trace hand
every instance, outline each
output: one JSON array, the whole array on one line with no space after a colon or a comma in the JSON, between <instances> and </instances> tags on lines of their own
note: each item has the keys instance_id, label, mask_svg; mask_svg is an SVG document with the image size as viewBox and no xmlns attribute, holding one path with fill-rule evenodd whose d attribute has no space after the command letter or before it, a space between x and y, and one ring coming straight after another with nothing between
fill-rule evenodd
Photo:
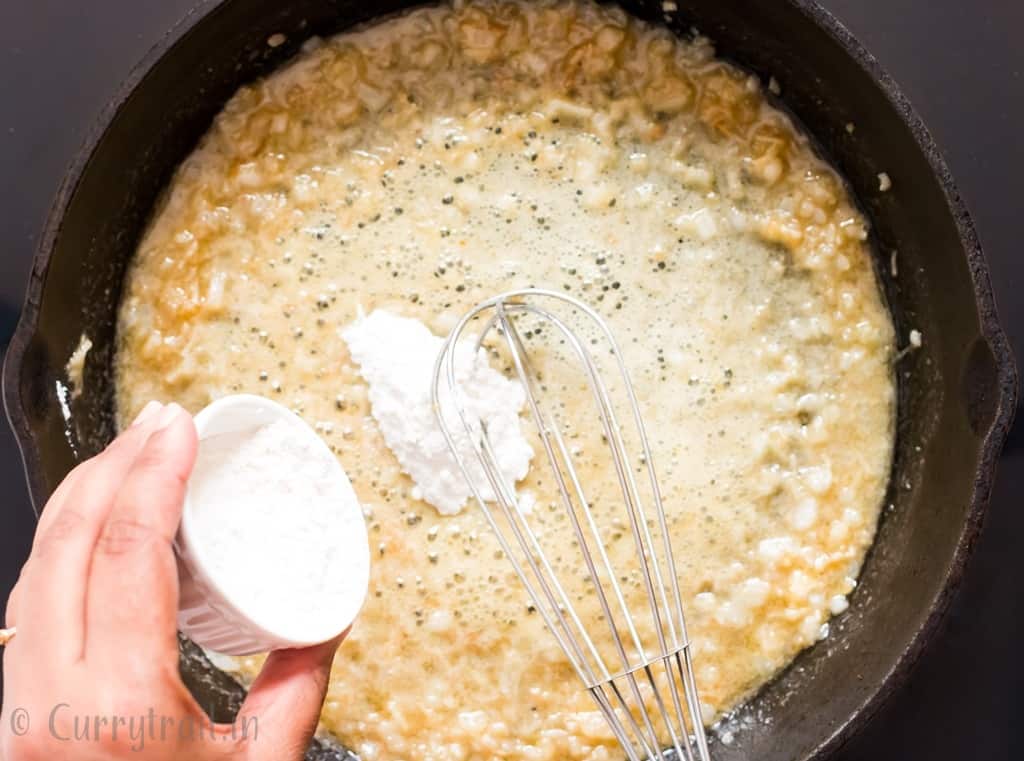
<instances>
[{"instance_id":1,"label":"hand","mask_svg":"<svg viewBox=\"0 0 1024 761\"><path fill-rule=\"evenodd\" d=\"M3 655L4 696L0 724L0 757L7 761L148 759L285 761L301 758L316 726L337 641L308 649L272 652L233 725L211 724L179 678L176 630L178 583L172 541L179 523L185 486L196 456L196 432L190 416L180 406L149 403L132 425L99 455L77 466L57 488L40 518L31 552L8 602L5 626L18 628Z\"/></svg>"}]
</instances>

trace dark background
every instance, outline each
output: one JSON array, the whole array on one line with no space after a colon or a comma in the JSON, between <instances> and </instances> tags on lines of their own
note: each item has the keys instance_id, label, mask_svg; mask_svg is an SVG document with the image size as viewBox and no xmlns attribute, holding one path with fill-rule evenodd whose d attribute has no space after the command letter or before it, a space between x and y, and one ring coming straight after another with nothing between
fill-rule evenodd
<instances>
[{"instance_id":1,"label":"dark background","mask_svg":"<svg viewBox=\"0 0 1024 761\"><path fill-rule=\"evenodd\" d=\"M1024 230L1024 3L1019 0L823 0L895 77L932 130L973 213L990 264L997 304L1018 358L1024 352L1024 262L1020 261ZM103 106L133 66L192 4L192 0L0 0L0 355L5 351L20 308L36 237L64 169ZM883 709L879 716L838 755L842 761L905 759L930 761L1024 759L1024 735L1014 731L1024 682L1024 658L1018 645L1024 630L1024 596L1017 585L1024 580L1024 551L1017 545L1024 534L1024 515L1017 500L1024 483L1024 421L1018 421L1002 460L986 527L944 633L926 652L908 684ZM27 553L34 522L14 441L7 427L0 424L0 598L6 598Z\"/></svg>"}]
</instances>

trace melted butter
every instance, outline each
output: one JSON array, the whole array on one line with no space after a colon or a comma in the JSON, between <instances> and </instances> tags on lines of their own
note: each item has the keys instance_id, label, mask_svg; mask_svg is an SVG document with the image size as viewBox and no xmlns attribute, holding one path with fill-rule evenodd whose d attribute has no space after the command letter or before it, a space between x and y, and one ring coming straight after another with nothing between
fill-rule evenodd
<instances>
[{"instance_id":1,"label":"melted butter","mask_svg":"<svg viewBox=\"0 0 1024 761\"><path fill-rule=\"evenodd\" d=\"M820 637L831 610L841 610L871 539L888 476L893 396L888 366L893 333L872 272L863 223L836 176L746 76L714 58L707 42L681 43L610 8L584 4L511 2L427 9L316 45L269 79L240 91L175 178L130 271L120 317L117 389L122 421L151 398L180 401L194 411L227 392L265 393L289 405L315 425L340 459L367 511L374 564L369 602L336 659L322 725L366 759L605 759L613 756L613 739L525 596L478 510L443 518L417 499L372 421L363 383L339 333L362 309L382 308L422 320L443 335L461 312L496 292L529 285L564 290L596 306L619 339L647 420L675 544L706 719L734 706ZM522 485L536 496L535 515L554 545L568 546L569 530L549 483L533 472ZM595 608L569 551L554 557L585 611ZM599 502L618 488L596 462L583 471ZM566 417L594 421L581 395L568 393ZM596 451L596 429L583 424L584 452ZM242 660L241 673L252 676L261 660ZM630 596L643 594L635 575L625 581Z\"/></svg>"}]
</instances>

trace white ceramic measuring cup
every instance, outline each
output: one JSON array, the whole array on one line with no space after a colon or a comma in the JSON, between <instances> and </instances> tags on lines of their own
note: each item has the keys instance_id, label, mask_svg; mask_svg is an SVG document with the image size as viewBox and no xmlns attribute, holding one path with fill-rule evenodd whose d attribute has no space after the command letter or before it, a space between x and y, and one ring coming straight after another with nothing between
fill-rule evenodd
<instances>
[{"instance_id":1,"label":"white ceramic measuring cup","mask_svg":"<svg viewBox=\"0 0 1024 761\"><path fill-rule=\"evenodd\" d=\"M368 539L360 505L345 473L328 447L310 426L290 410L264 397L242 394L224 397L212 403L194 417L200 443L199 457L203 456L202 441L219 435L246 433L280 421L294 427L295 432L328 456L332 464L331 478L337 477L336 491L343 497L338 503L339 516L348 511L358 511L358 521L348 512L346 524L355 527L359 535L349 537L344 547L350 570L342 581L346 591L343 604L317 608L316 621L297 635L293 627L271 620L264 614L259 619L228 593L223 578L218 578L215 566L206 556L196 514L198 509L216 509L216 505L200 504L191 480L186 494L181 522L175 543L178 562L180 592L178 628L202 647L227 655L241 655L284 648L306 647L333 639L351 625L365 598L369 575ZM285 505L280 519L284 522L293 518ZM276 562L271 558L254 558L254 562Z\"/></svg>"}]
</instances>

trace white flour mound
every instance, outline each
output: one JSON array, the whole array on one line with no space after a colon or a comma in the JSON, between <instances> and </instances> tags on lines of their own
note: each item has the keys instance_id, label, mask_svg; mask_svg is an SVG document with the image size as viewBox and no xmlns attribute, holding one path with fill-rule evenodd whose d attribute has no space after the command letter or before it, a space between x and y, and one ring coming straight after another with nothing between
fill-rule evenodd
<instances>
[{"instance_id":1,"label":"white flour mound","mask_svg":"<svg viewBox=\"0 0 1024 761\"><path fill-rule=\"evenodd\" d=\"M387 445L395 455L403 471L416 483L413 496L432 504L442 515L458 514L472 493L451 453L434 416L431 399L431 385L435 363L444 341L421 322L378 309L347 326L341 334L368 385L371 410ZM511 484L525 478L534 452L521 431L520 413L526 403L522 386L490 367L484 351L474 352L472 340L466 339L455 347L456 384L469 420L486 425L500 471ZM462 460L470 464L472 479L481 486L481 495L487 502L496 499L477 463L473 444L464 430L450 395L441 394L442 413L454 435Z\"/></svg>"}]
</instances>

